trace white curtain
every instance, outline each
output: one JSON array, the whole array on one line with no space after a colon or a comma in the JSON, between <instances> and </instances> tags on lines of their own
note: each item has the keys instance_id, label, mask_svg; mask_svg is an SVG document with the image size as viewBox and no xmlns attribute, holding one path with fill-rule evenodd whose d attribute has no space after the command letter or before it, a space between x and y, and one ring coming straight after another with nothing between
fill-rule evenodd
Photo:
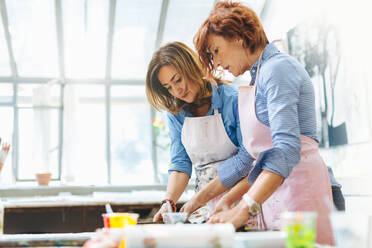
<instances>
[{"instance_id":1,"label":"white curtain","mask_svg":"<svg viewBox=\"0 0 372 248\"><path fill-rule=\"evenodd\" d=\"M79 134L77 131L77 125L79 106L78 101L78 97L76 91L76 86L67 84L64 89L64 100L63 98L64 106L64 111L63 116L64 121L63 126L64 126L62 162L62 183L71 183L75 182L76 178L74 167L79 165L74 163L79 156L79 152L78 139Z\"/></svg>"}]
</instances>

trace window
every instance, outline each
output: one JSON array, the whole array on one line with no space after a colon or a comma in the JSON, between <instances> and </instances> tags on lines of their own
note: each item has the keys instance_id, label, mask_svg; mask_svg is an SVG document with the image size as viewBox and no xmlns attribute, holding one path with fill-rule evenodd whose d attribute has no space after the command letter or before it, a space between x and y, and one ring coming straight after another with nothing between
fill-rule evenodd
<instances>
[{"instance_id":1,"label":"window","mask_svg":"<svg viewBox=\"0 0 372 248\"><path fill-rule=\"evenodd\" d=\"M36 173L48 170L52 173L52 184L71 183L82 185L141 185L166 182L163 178L169 165L169 154L167 148L166 125L159 137L154 129L153 118L160 118L165 122L164 113L155 113L147 101L145 94L145 76L148 63L155 49L161 44L175 40L183 41L192 47L192 37L201 22L208 14L213 4L212 0L194 1L166 0L160 1L98 0L69 0L57 1L25 0L13 1L0 1L0 117L0 137L12 144L11 154L8 158L1 175L1 183L10 184L15 182L25 184L34 183ZM185 28L179 29L182 24Z\"/></svg>"},{"instance_id":2,"label":"window","mask_svg":"<svg viewBox=\"0 0 372 248\"><path fill-rule=\"evenodd\" d=\"M10 68L8 52L5 35L4 34L4 29L1 17L0 19L0 76L10 76Z\"/></svg>"},{"instance_id":3,"label":"window","mask_svg":"<svg viewBox=\"0 0 372 248\"><path fill-rule=\"evenodd\" d=\"M131 185L144 185L154 182L153 167L152 163L151 150L152 146L151 141L151 122L150 107L144 95L145 90L145 86L112 86L111 91L111 154L112 169L111 172L112 184Z\"/></svg>"},{"instance_id":4,"label":"window","mask_svg":"<svg viewBox=\"0 0 372 248\"><path fill-rule=\"evenodd\" d=\"M0 135L2 139L2 141L8 141L6 142L12 143L12 138L13 122L14 118L13 113L13 107L9 106L0 105L0 116L7 117L5 118L1 118L0 125ZM13 183L13 177L12 164L13 166L12 156L8 156L7 160L6 161L6 166L4 166L0 174L0 183L3 184L9 184ZM0 97L2 98L3 92L2 94L1 88L2 88L0 83Z\"/></svg>"},{"instance_id":5,"label":"window","mask_svg":"<svg viewBox=\"0 0 372 248\"><path fill-rule=\"evenodd\" d=\"M195 1L181 0L174 0L169 2L168 10L166 18L164 33L164 37L162 43L165 43L175 41L180 41L185 43L190 47L194 49L193 41L192 40L194 35L204 20L208 17L209 13L213 7L214 1L204 0ZM180 10L182 10L182 14L180 14Z\"/></svg>"},{"instance_id":6,"label":"window","mask_svg":"<svg viewBox=\"0 0 372 248\"><path fill-rule=\"evenodd\" d=\"M53 178L58 180L60 177L58 167L58 161L60 149L59 125L60 121L60 85L40 84L18 84L17 95L17 102L16 107L18 118L17 126L18 132L17 147L18 155L16 160L18 164L15 177L19 181L25 181L34 180L36 173L44 173L48 171L52 172Z\"/></svg>"},{"instance_id":7,"label":"window","mask_svg":"<svg viewBox=\"0 0 372 248\"><path fill-rule=\"evenodd\" d=\"M161 7L161 1L154 1L138 0L134 1L126 0L119 0L116 5L113 50L112 73L112 78L144 79L148 62L151 58L152 54L154 50Z\"/></svg>"},{"instance_id":8,"label":"window","mask_svg":"<svg viewBox=\"0 0 372 248\"><path fill-rule=\"evenodd\" d=\"M14 59L17 65L18 73L19 75L29 77L51 77L58 75L57 58L56 25L55 10L54 1L30 0L11 1L7 0L6 5L8 16L8 27L5 27L9 30L13 49Z\"/></svg>"},{"instance_id":9,"label":"window","mask_svg":"<svg viewBox=\"0 0 372 248\"><path fill-rule=\"evenodd\" d=\"M76 0L62 0L63 28L65 52L66 78L105 78L105 64L107 53L107 42L109 6L109 1L93 0L94 1Z\"/></svg>"}]
</instances>

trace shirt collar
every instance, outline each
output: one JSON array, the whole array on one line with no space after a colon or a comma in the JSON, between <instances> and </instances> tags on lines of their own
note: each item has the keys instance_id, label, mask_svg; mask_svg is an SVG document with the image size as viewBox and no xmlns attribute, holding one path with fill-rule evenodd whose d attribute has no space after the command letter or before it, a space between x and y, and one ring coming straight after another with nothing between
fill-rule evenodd
<instances>
[{"instance_id":1,"label":"shirt collar","mask_svg":"<svg viewBox=\"0 0 372 248\"><path fill-rule=\"evenodd\" d=\"M212 87L212 92L211 107L209 112L212 111L212 113L214 109L218 109L221 108L222 104L222 100L220 94L219 94L217 86L215 84L211 83Z\"/></svg>"},{"instance_id":2,"label":"shirt collar","mask_svg":"<svg viewBox=\"0 0 372 248\"><path fill-rule=\"evenodd\" d=\"M276 54L280 52L279 51L276 46L272 43L270 43L266 45L263 52L261 64L262 64L267 60ZM257 68L259 59L258 58L252 66L250 70L250 74L253 75L251 74L255 75Z\"/></svg>"}]
</instances>

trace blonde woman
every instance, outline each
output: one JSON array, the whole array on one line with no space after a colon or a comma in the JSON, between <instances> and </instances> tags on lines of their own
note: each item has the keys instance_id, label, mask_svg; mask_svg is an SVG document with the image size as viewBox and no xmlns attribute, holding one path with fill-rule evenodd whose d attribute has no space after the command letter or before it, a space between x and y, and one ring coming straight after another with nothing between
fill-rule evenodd
<instances>
[{"instance_id":1,"label":"blonde woman","mask_svg":"<svg viewBox=\"0 0 372 248\"><path fill-rule=\"evenodd\" d=\"M237 167L246 169L239 169L238 177L243 178L248 175L251 161L246 157L246 152L242 152L240 127L238 113L238 91L231 86L223 83L215 77L216 85L204 79L205 73L195 52L184 44L179 42L173 42L162 47L155 52L148 67L146 82L146 92L148 100L153 107L158 110L164 110L168 112L169 134L171 141L170 151L171 155L171 166L169 170L169 174L166 197L162 202L161 208L154 217L154 222L162 219L161 214L168 211L165 203L169 201L172 206L172 211L176 211L176 203L185 190L194 167L196 174L196 193L193 198L183 206L181 210L190 213L189 209L196 209L206 204L213 211L217 202L223 192L229 189L221 184L220 175L227 177L236 172L230 171L226 173L225 168ZM211 199L210 194L216 198Z\"/></svg>"}]
</instances>

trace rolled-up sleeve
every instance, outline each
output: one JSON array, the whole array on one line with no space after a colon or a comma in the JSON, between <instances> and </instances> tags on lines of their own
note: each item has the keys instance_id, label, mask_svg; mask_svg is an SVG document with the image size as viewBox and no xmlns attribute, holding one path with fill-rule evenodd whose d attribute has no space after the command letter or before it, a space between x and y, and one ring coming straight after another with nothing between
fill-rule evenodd
<instances>
[{"instance_id":1,"label":"rolled-up sleeve","mask_svg":"<svg viewBox=\"0 0 372 248\"><path fill-rule=\"evenodd\" d=\"M176 116L171 114L167 114L168 119L169 135L171 142L170 149L170 153L171 165L168 171L168 173L175 171L183 172L187 174L191 177L192 171L192 165L191 161L186 152L181 140L182 124L176 117Z\"/></svg>"},{"instance_id":2,"label":"rolled-up sleeve","mask_svg":"<svg viewBox=\"0 0 372 248\"><path fill-rule=\"evenodd\" d=\"M300 133L298 113L299 89L300 85L295 76L290 77L288 74L284 75L279 73L279 75L275 75L266 81L266 85L263 85L264 89L264 93L266 97L269 122L271 133L273 148L267 150L260 153L255 165L248 177L248 183L252 184L263 169L273 172L285 178L287 178L296 164L300 161L300 152L301 148Z\"/></svg>"},{"instance_id":3,"label":"rolled-up sleeve","mask_svg":"<svg viewBox=\"0 0 372 248\"><path fill-rule=\"evenodd\" d=\"M219 165L218 170L218 176L222 184L226 187L232 188L234 185L242 179L247 176L252 168L252 164L255 159L247 152L243 146L240 146L237 154L226 160L221 164Z\"/></svg>"},{"instance_id":4,"label":"rolled-up sleeve","mask_svg":"<svg viewBox=\"0 0 372 248\"><path fill-rule=\"evenodd\" d=\"M255 159L247 152L242 143L242 137L241 133L239 116L238 107L238 99L234 98L231 104L232 109L230 109L232 115L230 119L234 119L234 129L236 136L236 140L238 147L238 152L233 156L229 158L220 164L217 169L218 176L222 184L226 187L232 188L238 181L247 176L252 168L252 164Z\"/></svg>"}]
</instances>

